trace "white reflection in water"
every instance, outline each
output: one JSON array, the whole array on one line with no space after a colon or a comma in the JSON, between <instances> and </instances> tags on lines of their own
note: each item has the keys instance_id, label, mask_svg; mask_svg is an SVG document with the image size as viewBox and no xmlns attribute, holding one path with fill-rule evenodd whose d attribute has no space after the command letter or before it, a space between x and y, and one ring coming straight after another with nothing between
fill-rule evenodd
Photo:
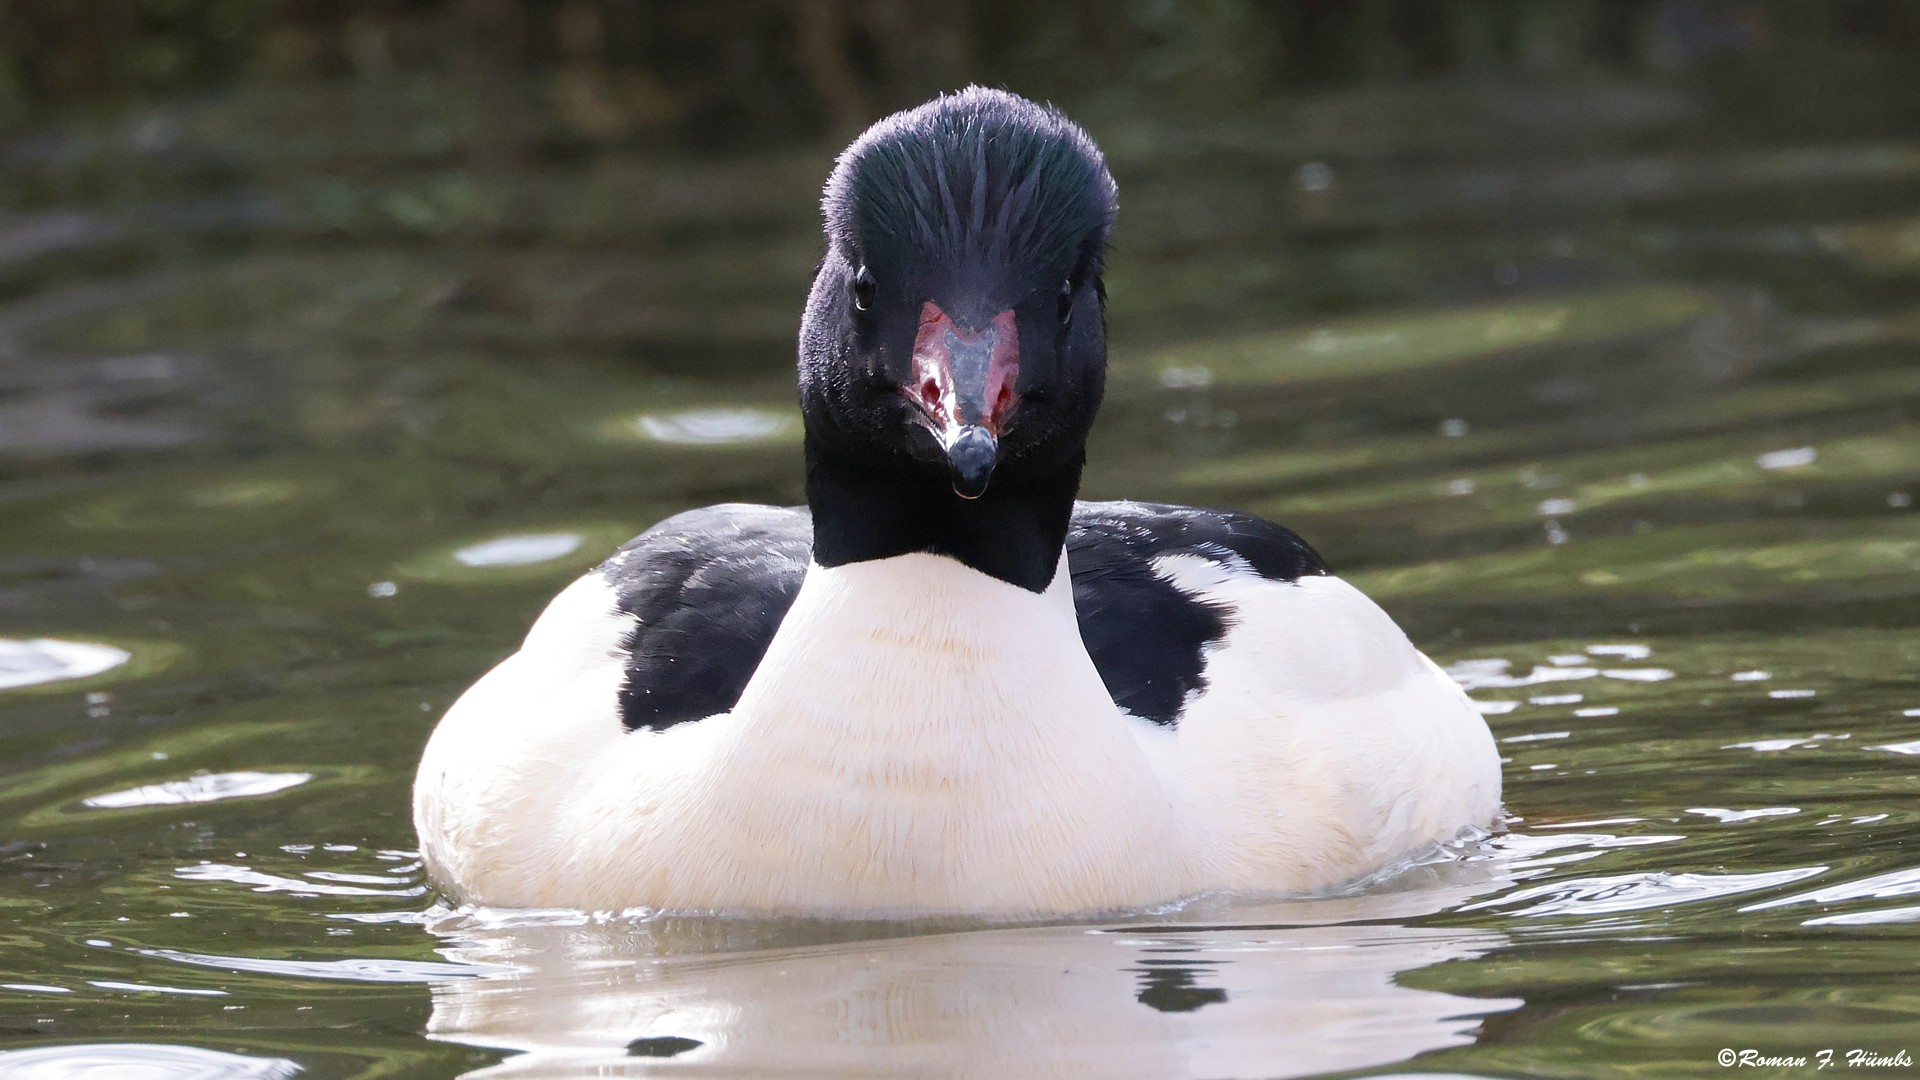
<instances>
[{"instance_id":1,"label":"white reflection in water","mask_svg":"<svg viewBox=\"0 0 1920 1080\"><path fill-rule=\"evenodd\" d=\"M1600 672L1603 677L1622 681L1657 682L1671 679L1676 675L1672 670L1660 668L1646 668L1642 669L1607 669Z\"/></svg>"},{"instance_id":2,"label":"white reflection in water","mask_svg":"<svg viewBox=\"0 0 1920 1080\"><path fill-rule=\"evenodd\" d=\"M757 441L779 436L787 430L790 421L786 416L765 410L746 408L704 408L665 414L651 414L638 417L637 426L643 435L656 441L675 444L712 445Z\"/></svg>"},{"instance_id":3,"label":"white reflection in water","mask_svg":"<svg viewBox=\"0 0 1920 1080\"><path fill-rule=\"evenodd\" d=\"M228 991L216 989L175 987L164 985L107 980L89 980L89 985L99 988L140 993L152 993L174 995L216 997L228 997Z\"/></svg>"},{"instance_id":4,"label":"white reflection in water","mask_svg":"<svg viewBox=\"0 0 1920 1080\"><path fill-rule=\"evenodd\" d=\"M25 640L0 638L0 690L58 681L86 678L97 675L126 663L132 656L127 651L108 645L41 638Z\"/></svg>"},{"instance_id":5,"label":"white reflection in water","mask_svg":"<svg viewBox=\"0 0 1920 1080\"><path fill-rule=\"evenodd\" d=\"M301 1066L287 1059L246 1056L180 1045L129 1043L107 1043L50 1046L0 1052L0 1074L14 1080L207 1080L279 1080L301 1073Z\"/></svg>"},{"instance_id":6,"label":"white reflection in water","mask_svg":"<svg viewBox=\"0 0 1920 1080\"><path fill-rule=\"evenodd\" d=\"M1719 808L1696 807L1687 809L1688 813L1711 817L1723 823L1730 823L1762 818L1795 815L1801 812L1799 808L1789 807L1768 807L1746 810Z\"/></svg>"},{"instance_id":7,"label":"white reflection in water","mask_svg":"<svg viewBox=\"0 0 1920 1080\"><path fill-rule=\"evenodd\" d=\"M207 802L230 798L268 795L312 780L313 773L295 773L233 772L203 775L88 797L81 802L85 806L98 809L120 809Z\"/></svg>"},{"instance_id":8,"label":"white reflection in water","mask_svg":"<svg viewBox=\"0 0 1920 1080\"><path fill-rule=\"evenodd\" d=\"M1653 653L1651 647L1638 643L1617 643L1615 644L1598 644L1587 646L1585 651L1590 655L1615 657L1634 660L1645 659Z\"/></svg>"},{"instance_id":9,"label":"white reflection in water","mask_svg":"<svg viewBox=\"0 0 1920 1080\"><path fill-rule=\"evenodd\" d=\"M1516 879L1537 878L1551 872L1554 867L1601 857L1611 850L1683 841L1685 836L1673 834L1654 834L1631 836L1617 836L1604 833L1534 833L1510 833L1494 839L1492 845L1504 860L1504 869ZM1540 825L1539 829L1575 828L1617 823L1629 823L1638 819L1627 818L1564 823L1559 825ZM1500 897L1477 906L1497 906Z\"/></svg>"},{"instance_id":10,"label":"white reflection in water","mask_svg":"<svg viewBox=\"0 0 1920 1080\"><path fill-rule=\"evenodd\" d=\"M1906 896L1920 893L1920 867L1877 875L1851 882L1845 882L1816 890L1751 905L1740 910L1752 911L1805 903L1832 903L1860 899L1880 899Z\"/></svg>"},{"instance_id":11,"label":"white reflection in water","mask_svg":"<svg viewBox=\"0 0 1920 1080\"><path fill-rule=\"evenodd\" d=\"M1534 705L1545 706L1571 704L1580 703L1583 699L1583 695L1576 693L1572 694L1542 695L1529 698L1529 703Z\"/></svg>"},{"instance_id":12,"label":"white reflection in water","mask_svg":"<svg viewBox=\"0 0 1920 1080\"><path fill-rule=\"evenodd\" d=\"M251 891L266 893L283 892L298 896L385 896L408 897L424 895L427 890L424 885L408 885L403 881L395 879L391 882L394 887L371 887L364 885L337 884L315 879L333 875L321 871L312 872L301 878L291 878L260 871L247 866L206 862L197 865L175 868L175 877L181 880L238 884L251 887ZM367 876L362 880L384 884L389 880Z\"/></svg>"},{"instance_id":13,"label":"white reflection in water","mask_svg":"<svg viewBox=\"0 0 1920 1080\"><path fill-rule=\"evenodd\" d=\"M1505 943L1504 936L1483 930L1416 928L1392 923L1259 925L1276 916L1331 910L1346 918L1406 918L1410 894L1421 910L1461 900L1458 889L1321 901L1230 912L1234 925L1077 926L978 930L781 945L778 924L731 920L660 920L442 929L457 943L445 953L456 961L512 967L513 973L437 983L429 1032L433 1038L523 1052L470 1076L624 1075L660 1058L744 1074L1179 1077L1281 1076L1373 1066L1472 1041L1483 1016L1517 1007L1519 1000L1471 998L1406 985L1405 974L1448 961L1476 958Z\"/></svg>"},{"instance_id":14,"label":"white reflection in water","mask_svg":"<svg viewBox=\"0 0 1920 1080\"><path fill-rule=\"evenodd\" d=\"M1461 660L1445 667L1446 673L1468 691L1485 688L1517 688L1555 682L1583 680L1596 677L1601 674L1600 669L1589 666L1534 666L1527 675L1518 676L1507 674L1512 662L1498 658Z\"/></svg>"},{"instance_id":15,"label":"white reflection in water","mask_svg":"<svg viewBox=\"0 0 1920 1080\"><path fill-rule=\"evenodd\" d=\"M1760 468L1770 470L1800 467L1812 464L1817 460L1818 454L1815 447L1800 447L1767 452L1756 457L1756 463Z\"/></svg>"},{"instance_id":16,"label":"white reflection in water","mask_svg":"<svg viewBox=\"0 0 1920 1080\"><path fill-rule=\"evenodd\" d=\"M1511 912L1514 916L1576 915L1585 916L1644 910L1715 899L1799 881L1826 871L1825 865L1743 874L1685 873L1637 873L1565 879L1515 891L1462 909L1507 908L1519 903L1538 902Z\"/></svg>"},{"instance_id":17,"label":"white reflection in water","mask_svg":"<svg viewBox=\"0 0 1920 1080\"><path fill-rule=\"evenodd\" d=\"M1817 745L1821 742L1833 740L1845 740L1851 738L1849 733L1818 733L1805 737L1787 737L1756 740L1724 745L1721 749L1749 749L1758 752L1775 752Z\"/></svg>"},{"instance_id":18,"label":"white reflection in water","mask_svg":"<svg viewBox=\"0 0 1920 1080\"><path fill-rule=\"evenodd\" d=\"M554 533L550 534L520 534L504 536L460 548L454 554L454 559L466 567L479 568L530 565L557 559L571 554L581 546L583 537L575 533Z\"/></svg>"},{"instance_id":19,"label":"white reflection in water","mask_svg":"<svg viewBox=\"0 0 1920 1080\"><path fill-rule=\"evenodd\" d=\"M1803 921L1804 926L1857 926L1920 922L1920 907L1901 907L1874 911L1853 912L1817 917Z\"/></svg>"},{"instance_id":20,"label":"white reflection in water","mask_svg":"<svg viewBox=\"0 0 1920 1080\"><path fill-rule=\"evenodd\" d=\"M476 977L484 973L504 971L508 969L429 961L413 961L380 957L352 958L325 961L202 954L168 949L136 949L139 955L196 966L232 971L271 974L296 978L387 983L417 983Z\"/></svg>"}]
</instances>

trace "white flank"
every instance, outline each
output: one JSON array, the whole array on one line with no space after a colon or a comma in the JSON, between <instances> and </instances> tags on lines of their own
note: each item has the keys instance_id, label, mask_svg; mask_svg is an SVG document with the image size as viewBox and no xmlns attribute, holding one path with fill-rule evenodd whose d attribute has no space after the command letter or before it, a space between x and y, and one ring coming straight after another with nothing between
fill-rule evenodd
<instances>
[{"instance_id":1,"label":"white flank","mask_svg":"<svg viewBox=\"0 0 1920 1080\"><path fill-rule=\"evenodd\" d=\"M1267 580L1250 571L1227 570L1196 556L1157 559L1155 570L1181 588L1231 611L1228 633L1207 657L1205 690L1191 699L1180 716L1177 734L1158 761L1169 788L1192 796L1216 851L1207 887L1263 895L1321 890L1359 878L1421 848L1490 822L1498 808L1501 788L1498 751L1486 723L1463 690L1414 647L1386 613L1354 587L1335 577L1306 577L1292 584Z\"/></svg>"}]
</instances>

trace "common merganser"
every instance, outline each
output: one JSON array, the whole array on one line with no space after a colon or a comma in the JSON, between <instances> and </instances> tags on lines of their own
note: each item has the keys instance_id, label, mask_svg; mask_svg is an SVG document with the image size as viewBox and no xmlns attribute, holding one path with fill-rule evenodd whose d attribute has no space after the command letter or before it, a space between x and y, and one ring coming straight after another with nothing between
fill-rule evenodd
<instances>
[{"instance_id":1,"label":"common merganser","mask_svg":"<svg viewBox=\"0 0 1920 1080\"><path fill-rule=\"evenodd\" d=\"M1499 754L1474 705L1369 598L1337 578L1291 530L1244 513L1132 502L1076 502L1089 430L1102 397L1106 364L1104 258L1117 192L1098 146L1063 114L1009 93L974 87L878 121L840 156L824 191L825 247L798 338L808 506L717 505L656 524L555 598L517 651L466 691L431 735L415 782L414 815L429 874L455 900L493 906L881 917L960 915L1025 918L1150 909L1204 893L1299 894L1348 884L1492 820L1501 799Z\"/></svg>"}]
</instances>

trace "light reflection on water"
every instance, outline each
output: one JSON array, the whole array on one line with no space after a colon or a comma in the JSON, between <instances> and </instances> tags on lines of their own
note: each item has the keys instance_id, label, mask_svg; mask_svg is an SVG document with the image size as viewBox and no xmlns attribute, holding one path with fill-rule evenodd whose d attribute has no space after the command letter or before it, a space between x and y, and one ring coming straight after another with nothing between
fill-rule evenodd
<instances>
[{"instance_id":1,"label":"light reflection on water","mask_svg":"<svg viewBox=\"0 0 1920 1080\"><path fill-rule=\"evenodd\" d=\"M576 551L584 539L575 533L554 533L505 536L460 548L453 555L462 566L475 568L528 565L562 558Z\"/></svg>"},{"instance_id":2,"label":"light reflection on water","mask_svg":"<svg viewBox=\"0 0 1920 1080\"><path fill-rule=\"evenodd\" d=\"M131 660L131 653L116 647L94 643L37 638L29 640L0 639L0 690L67 680L83 679L103 673Z\"/></svg>"},{"instance_id":3,"label":"light reflection on water","mask_svg":"<svg viewBox=\"0 0 1920 1080\"><path fill-rule=\"evenodd\" d=\"M83 800L83 806L99 809L118 809L209 802L224 799L268 795L305 783L314 777L309 773L234 772L204 775L92 796Z\"/></svg>"},{"instance_id":4,"label":"light reflection on water","mask_svg":"<svg viewBox=\"0 0 1920 1080\"><path fill-rule=\"evenodd\" d=\"M1671 907L1680 904L1727 897L1796 882L1825 872L1829 867L1813 866L1780 871L1743 874L1678 873L1627 874L1557 880L1549 884L1516 890L1498 898L1469 905L1461 910L1488 908L1511 909L1515 916L1598 915Z\"/></svg>"},{"instance_id":5,"label":"light reflection on water","mask_svg":"<svg viewBox=\"0 0 1920 1080\"><path fill-rule=\"evenodd\" d=\"M793 431L796 425L792 417L764 410L713 407L660 415L643 415L632 422L638 433L649 439L663 443L707 446L755 442L774 438Z\"/></svg>"},{"instance_id":6,"label":"light reflection on water","mask_svg":"<svg viewBox=\"0 0 1920 1080\"><path fill-rule=\"evenodd\" d=\"M176 1045L117 1043L0 1051L0 1073L16 1080L237 1080L281 1080L301 1074L300 1064L284 1058L260 1058Z\"/></svg>"},{"instance_id":7,"label":"light reflection on water","mask_svg":"<svg viewBox=\"0 0 1920 1080\"><path fill-rule=\"evenodd\" d=\"M754 1074L1220 1077L1272 1075L1277 1061L1300 1073L1367 1067L1470 1042L1482 1016L1516 1007L1519 1000L1472 998L1398 985L1400 973L1476 957L1504 942L1495 932L1369 924L1250 928L980 930L770 949L716 950L709 941L679 952L668 928L550 927L455 935L452 958L515 966L512 976L441 982L435 986L431 1036L524 1052L474 1076L530 1076L629 1065L635 1043L653 1057L670 1048L676 1060Z\"/></svg>"}]
</instances>

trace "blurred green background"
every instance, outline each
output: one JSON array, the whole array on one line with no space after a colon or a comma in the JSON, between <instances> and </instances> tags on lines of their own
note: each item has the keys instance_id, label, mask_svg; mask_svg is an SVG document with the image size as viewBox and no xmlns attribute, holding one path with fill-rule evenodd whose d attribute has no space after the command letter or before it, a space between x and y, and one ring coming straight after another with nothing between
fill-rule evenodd
<instances>
[{"instance_id":1,"label":"blurred green background","mask_svg":"<svg viewBox=\"0 0 1920 1080\"><path fill-rule=\"evenodd\" d=\"M1832 122L1835 102L1896 112L1912 109L1911 81L1899 78L1920 39L1920 10L1900 0L1839 0L1814 4L1747 0L1302 0L1292 3L1150 0L1032 4L994 0L235 0L8 0L0 6L0 122L21 126L52 107L125 105L221 91L421 78L484 84L519 79L554 120L554 142L740 146L850 132L879 115L969 81L1007 83L1075 107L1111 97L1195 119L1223 116L1278 93L1462 75L1548 76L1579 71L1705 78L1723 93L1745 95L1763 112L1797 101L1806 123ZM1797 69L1818 74L1818 86L1784 76Z\"/></svg>"}]
</instances>

